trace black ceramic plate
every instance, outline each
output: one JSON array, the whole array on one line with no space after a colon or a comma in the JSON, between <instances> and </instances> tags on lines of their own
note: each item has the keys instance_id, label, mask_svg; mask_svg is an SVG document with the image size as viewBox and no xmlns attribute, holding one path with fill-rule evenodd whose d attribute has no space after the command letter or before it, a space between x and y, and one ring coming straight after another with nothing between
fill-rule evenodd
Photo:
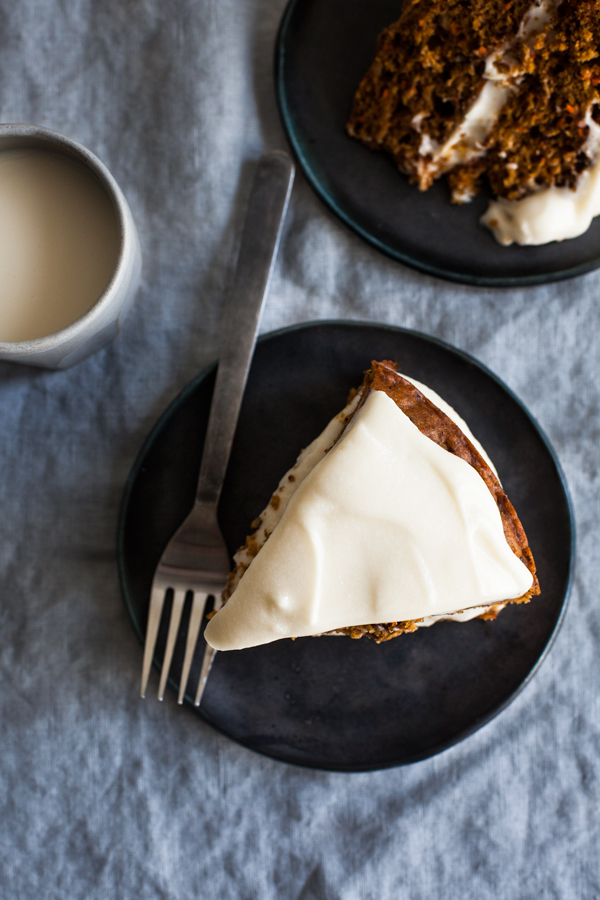
<instances>
[{"instance_id":1,"label":"black ceramic plate","mask_svg":"<svg viewBox=\"0 0 600 900\"><path fill-rule=\"evenodd\" d=\"M442 343L414 332L375 325L326 322L295 327L265 336L257 345L220 507L221 526L231 553L243 542L251 524L296 456L341 408L373 358L397 360L404 371L440 392L470 424L496 463L502 481L523 522L536 559L543 595L528 605L506 608L495 622L441 623L378 646L370 640L326 637L285 640L257 648L217 654L199 713L206 721L245 746L281 760L321 768L349 771L374 769L406 763L427 757L459 741L496 715L526 683L541 660L560 621L570 579L573 534L568 494L556 459L542 433L518 400L489 372L471 358ZM148 437L131 473L123 499L119 533L119 558L122 589L129 614L140 641L145 632L150 586L154 570L164 545L191 507L214 381L215 366L201 373L172 403ZM185 611L182 637L176 648L171 686L177 687L188 615ZM201 657L198 651L189 687L193 698ZM162 628L155 663L159 665L166 637Z\"/></svg>"},{"instance_id":2,"label":"black ceramic plate","mask_svg":"<svg viewBox=\"0 0 600 900\"><path fill-rule=\"evenodd\" d=\"M542 283L582 274L600 265L600 217L596 218L587 233L578 238L540 247L501 247L478 219L487 207L489 195L480 194L470 205L452 206L446 184L438 181L427 193L421 193L400 174L387 154L371 152L344 133L355 90L374 57L376 38L380 31L400 16L402 0L291 0L283 18L276 50L276 75L278 102L288 138L309 182L335 213L361 236L393 257L424 272L460 282L494 286L512 286Z\"/></svg>"}]
</instances>

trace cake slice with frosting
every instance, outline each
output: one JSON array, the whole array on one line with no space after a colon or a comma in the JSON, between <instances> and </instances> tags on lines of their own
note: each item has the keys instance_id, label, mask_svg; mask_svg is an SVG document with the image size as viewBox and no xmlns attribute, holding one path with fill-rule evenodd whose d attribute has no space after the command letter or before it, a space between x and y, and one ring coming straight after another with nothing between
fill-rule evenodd
<instances>
[{"instance_id":1,"label":"cake slice with frosting","mask_svg":"<svg viewBox=\"0 0 600 900\"><path fill-rule=\"evenodd\" d=\"M236 559L220 608L204 632L209 644L219 650L239 649L286 638L335 633L357 638L367 635L380 642L444 619L494 618L506 603L524 603L540 592L533 558L523 528L489 460L461 417L431 389L398 373L394 362L375 362L345 408L301 454L293 468L286 473Z\"/></svg>"},{"instance_id":2,"label":"cake slice with frosting","mask_svg":"<svg viewBox=\"0 0 600 900\"><path fill-rule=\"evenodd\" d=\"M582 235L600 212L600 0L447 0L443 3L426 0L406 0L400 18L380 34L374 60L357 89L347 131L371 149L388 151L400 169L424 191L443 174L448 177L453 203L468 203L486 181L494 197L482 219L500 243L541 244Z\"/></svg>"}]
</instances>

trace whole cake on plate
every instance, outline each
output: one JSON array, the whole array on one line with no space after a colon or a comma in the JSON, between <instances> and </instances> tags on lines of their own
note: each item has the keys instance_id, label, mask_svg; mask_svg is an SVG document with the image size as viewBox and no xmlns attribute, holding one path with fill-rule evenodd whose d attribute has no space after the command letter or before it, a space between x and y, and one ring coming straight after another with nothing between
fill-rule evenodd
<instances>
[{"instance_id":1,"label":"whole cake on plate","mask_svg":"<svg viewBox=\"0 0 600 900\"><path fill-rule=\"evenodd\" d=\"M485 179L495 197L483 219L500 243L541 244L583 234L600 208L600 0L447 0L443 3L426 0L406 0L401 17L379 35L375 59L357 89L347 131L371 149L388 151L402 171L424 191L438 178L447 174L453 203L471 201Z\"/></svg>"},{"instance_id":2,"label":"whole cake on plate","mask_svg":"<svg viewBox=\"0 0 600 900\"><path fill-rule=\"evenodd\" d=\"M205 638L216 650L240 649L285 638L332 633L358 638L364 635L381 642L445 619L494 618L507 603L524 603L540 591L534 561L523 528L485 452L458 414L430 388L400 374L394 362L373 362L358 390L353 392L346 407L301 454L292 469L285 474L265 510L253 524L254 530L235 557L236 564L223 595L224 604L208 622Z\"/></svg>"}]
</instances>

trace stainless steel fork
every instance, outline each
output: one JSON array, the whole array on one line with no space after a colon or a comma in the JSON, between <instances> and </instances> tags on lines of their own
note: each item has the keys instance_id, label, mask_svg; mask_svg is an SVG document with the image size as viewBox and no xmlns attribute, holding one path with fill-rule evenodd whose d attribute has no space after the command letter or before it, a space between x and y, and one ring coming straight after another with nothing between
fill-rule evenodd
<instances>
[{"instance_id":1,"label":"stainless steel fork","mask_svg":"<svg viewBox=\"0 0 600 900\"><path fill-rule=\"evenodd\" d=\"M186 597L190 592L193 597L178 699L182 704L207 599L214 595L217 609L230 567L230 560L217 520L217 508L228 463L261 315L270 280L294 177L294 165L286 153L275 151L263 155L257 166L244 227L234 281L225 312L221 351L203 453L195 502L191 512L167 544L156 569L152 585L141 682L141 697L145 694L167 591L173 591L172 608L157 697L162 701ZM206 645L194 704L199 705L216 651Z\"/></svg>"}]
</instances>

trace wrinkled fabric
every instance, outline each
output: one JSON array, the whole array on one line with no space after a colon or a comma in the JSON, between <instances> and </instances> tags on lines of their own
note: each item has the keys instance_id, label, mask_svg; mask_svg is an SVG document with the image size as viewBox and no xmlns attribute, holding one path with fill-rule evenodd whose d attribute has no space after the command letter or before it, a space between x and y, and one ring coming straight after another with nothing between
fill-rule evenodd
<instances>
[{"instance_id":1,"label":"wrinkled fabric","mask_svg":"<svg viewBox=\"0 0 600 900\"><path fill-rule=\"evenodd\" d=\"M565 625L537 676L501 716L461 744L428 761L392 771L350 775L304 770L263 758L225 739L168 696L163 704L137 698L142 653L124 611L117 580L115 542L118 505L127 474L150 426L182 386L216 356L221 309L254 161L264 148L285 147L272 85L272 47L284 0L0 0L0 120L50 126L83 142L107 163L129 199L141 236L144 259L143 287L115 345L68 371L56 373L0 364L0 897L10 900L113 900L234 900L466 900L584 900L600 896L600 609L599 600L600 272L556 285L518 290L472 289L428 278L385 258L337 222L298 175L262 328L263 332L302 320L342 317L403 325L425 331L474 354L508 383L537 417L559 454L573 494L579 539L579 565Z\"/></svg>"}]
</instances>

